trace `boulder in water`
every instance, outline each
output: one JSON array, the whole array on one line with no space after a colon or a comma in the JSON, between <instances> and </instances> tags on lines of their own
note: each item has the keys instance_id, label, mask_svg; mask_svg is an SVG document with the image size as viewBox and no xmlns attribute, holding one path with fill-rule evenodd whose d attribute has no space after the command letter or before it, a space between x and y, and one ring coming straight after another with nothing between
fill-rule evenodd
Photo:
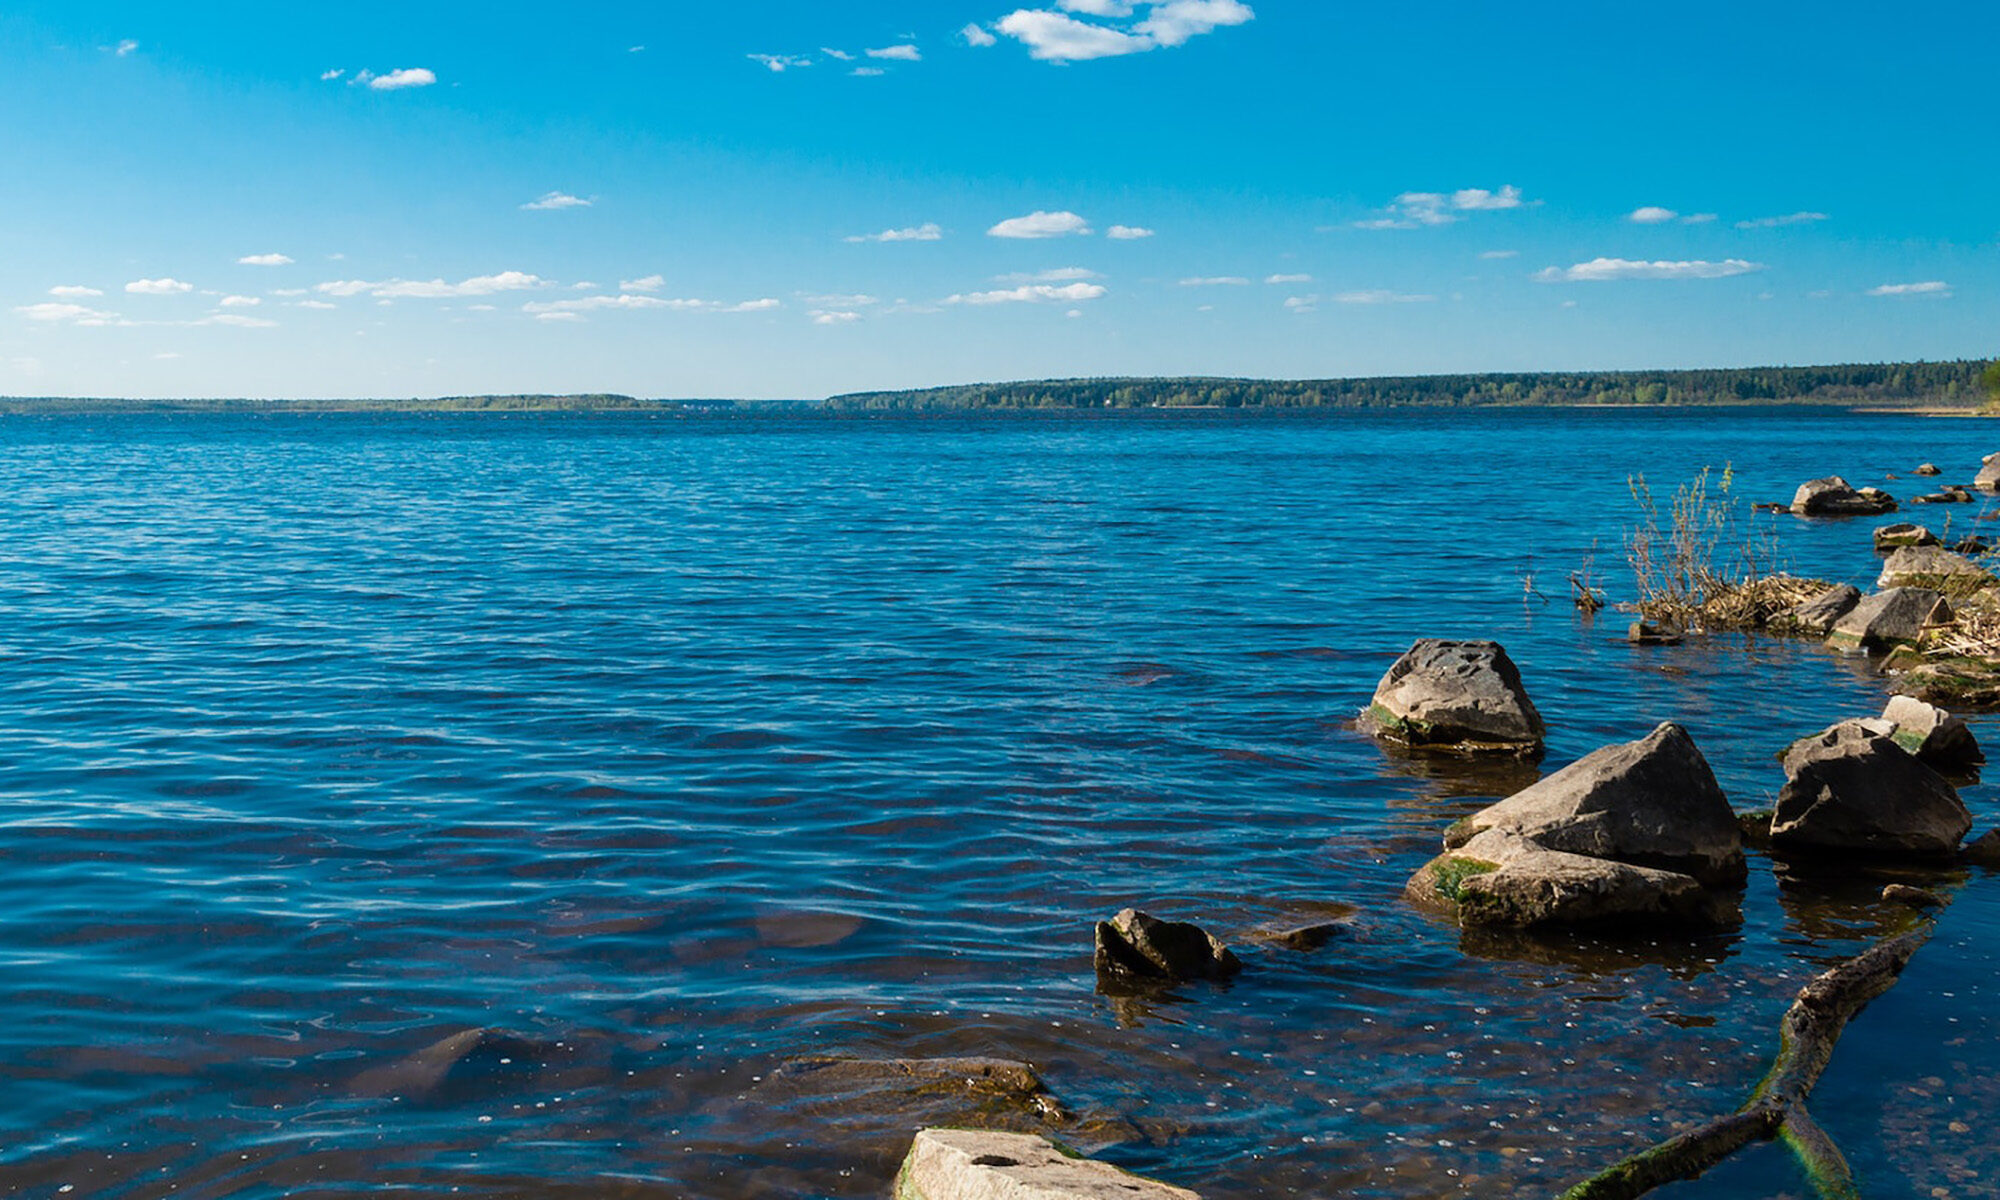
<instances>
[{"instance_id":1,"label":"boulder in water","mask_svg":"<svg viewBox=\"0 0 2000 1200\"><path fill-rule=\"evenodd\" d=\"M1227 946L1193 923L1162 921L1130 907L1095 926L1094 965L1101 984L1166 984L1186 980L1227 978L1241 970L1241 963Z\"/></svg>"},{"instance_id":2,"label":"boulder in water","mask_svg":"<svg viewBox=\"0 0 2000 1200\"><path fill-rule=\"evenodd\" d=\"M1821 516L1845 516L1874 515L1896 511L1895 499L1879 489L1872 488L1854 489L1840 476L1830 476L1809 481L1797 488L1790 510L1800 515Z\"/></svg>"},{"instance_id":3,"label":"boulder in water","mask_svg":"<svg viewBox=\"0 0 2000 1200\"><path fill-rule=\"evenodd\" d=\"M1926 588L1900 587L1880 591L1862 598L1852 609L1833 624L1827 642L1837 649L1880 651L1917 640L1927 626L1951 619L1951 608L1939 592Z\"/></svg>"},{"instance_id":4,"label":"boulder in water","mask_svg":"<svg viewBox=\"0 0 2000 1200\"><path fill-rule=\"evenodd\" d=\"M1920 476L1935 476L1941 474L1941 470L1935 464L1928 462L1924 462L1914 469L1913 474Z\"/></svg>"},{"instance_id":5,"label":"boulder in water","mask_svg":"<svg viewBox=\"0 0 2000 1200\"><path fill-rule=\"evenodd\" d=\"M1838 621L1854 609L1861 599L1861 592L1851 584L1839 584L1830 587L1772 620L1770 627L1777 631L1825 637Z\"/></svg>"},{"instance_id":6,"label":"boulder in water","mask_svg":"<svg viewBox=\"0 0 2000 1200\"><path fill-rule=\"evenodd\" d=\"M1906 522L1879 527L1873 531L1873 543L1878 552L1908 546L1929 546L1938 544L1938 538L1926 526Z\"/></svg>"},{"instance_id":7,"label":"boulder in water","mask_svg":"<svg viewBox=\"0 0 2000 1200\"><path fill-rule=\"evenodd\" d=\"M1783 760L1788 780L1779 795L1771 830L1772 847L1779 852L1864 852L1904 857L1933 857L1951 854L1971 826L1970 814L1950 784L1884 734L1857 721L1847 721L1793 745Z\"/></svg>"},{"instance_id":8,"label":"boulder in water","mask_svg":"<svg viewBox=\"0 0 2000 1200\"><path fill-rule=\"evenodd\" d=\"M1517 668L1498 642L1421 639L1394 663L1378 685L1372 701L1362 715L1362 725L1381 737L1415 748L1539 755L1543 749L1545 726L1523 685Z\"/></svg>"},{"instance_id":9,"label":"boulder in water","mask_svg":"<svg viewBox=\"0 0 2000 1200\"><path fill-rule=\"evenodd\" d=\"M1525 789L1456 823L1445 833L1446 848L1460 849L1488 830L1502 830L1525 837L1550 850L1681 872L1709 885L1741 883L1747 873L1737 818L1701 753L1683 726L1664 722L1644 739L1601 748Z\"/></svg>"},{"instance_id":10,"label":"boulder in water","mask_svg":"<svg viewBox=\"0 0 2000 1200\"><path fill-rule=\"evenodd\" d=\"M1550 849L1507 829L1488 829L1422 867L1406 885L1406 896L1417 905L1447 912L1465 926L1529 927L1546 925L1717 924L1728 921L1730 910L1690 875Z\"/></svg>"},{"instance_id":11,"label":"boulder in water","mask_svg":"<svg viewBox=\"0 0 2000 1200\"><path fill-rule=\"evenodd\" d=\"M1941 708L1910 696L1897 695L1890 698L1881 717L1894 726L1891 736L1897 744L1926 764L1940 770L1963 770L1984 762L1983 752L1965 721Z\"/></svg>"}]
</instances>

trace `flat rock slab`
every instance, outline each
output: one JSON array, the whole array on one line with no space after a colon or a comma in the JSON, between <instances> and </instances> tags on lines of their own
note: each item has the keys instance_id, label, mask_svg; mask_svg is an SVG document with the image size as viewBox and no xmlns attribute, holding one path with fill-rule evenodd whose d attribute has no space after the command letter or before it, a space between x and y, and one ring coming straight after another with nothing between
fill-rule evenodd
<instances>
[{"instance_id":1,"label":"flat rock slab","mask_svg":"<svg viewBox=\"0 0 2000 1200\"><path fill-rule=\"evenodd\" d=\"M1708 884L1736 884L1747 876L1741 834L1735 815L1703 756L1683 727L1664 722L1644 739L1601 748L1512 796L1454 824L1445 834L1445 847L1457 850L1489 830L1502 830L1522 836L1549 850L1680 872Z\"/></svg>"},{"instance_id":2,"label":"flat rock slab","mask_svg":"<svg viewBox=\"0 0 2000 1200\"><path fill-rule=\"evenodd\" d=\"M1916 641L1928 626L1950 620L1953 612L1942 595L1929 588L1899 587L1877 592L1862 598L1849 612L1834 623L1828 635L1828 644L1836 649L1877 651Z\"/></svg>"},{"instance_id":3,"label":"flat rock slab","mask_svg":"<svg viewBox=\"0 0 2000 1200\"><path fill-rule=\"evenodd\" d=\"M1873 533L1873 542L1876 549L1880 551L1904 547L1938 545L1938 538L1927 527L1912 523L1900 523L1876 528Z\"/></svg>"},{"instance_id":4,"label":"flat rock slab","mask_svg":"<svg viewBox=\"0 0 2000 1200\"><path fill-rule=\"evenodd\" d=\"M1993 575L1963 555L1935 545L1906 545L1893 551L1886 560L1876 586L1882 588L1917 587L1951 591L1955 596L1996 582Z\"/></svg>"},{"instance_id":5,"label":"flat rock slab","mask_svg":"<svg viewBox=\"0 0 2000 1200\"><path fill-rule=\"evenodd\" d=\"M1860 721L1840 722L1818 736L1795 743L1784 758L1788 780L1779 795L1771 830L1772 848L1782 853L1841 852L1906 857L1937 857L1952 854L1972 824L1970 814L1950 784L1883 733Z\"/></svg>"},{"instance_id":6,"label":"flat rock slab","mask_svg":"<svg viewBox=\"0 0 2000 1200\"><path fill-rule=\"evenodd\" d=\"M1490 829L1421 868L1406 885L1406 897L1420 906L1447 913L1466 926L1527 927L1545 925L1648 926L1662 924L1713 925L1728 922L1732 911L1692 876L1547 849L1516 833Z\"/></svg>"},{"instance_id":7,"label":"flat rock slab","mask_svg":"<svg viewBox=\"0 0 2000 1200\"><path fill-rule=\"evenodd\" d=\"M1048 1140L1033 1135L947 1129L925 1129L918 1133L895 1181L894 1200L1201 1200L1195 1192L1138 1176L1108 1164L1068 1154Z\"/></svg>"},{"instance_id":8,"label":"flat rock slab","mask_svg":"<svg viewBox=\"0 0 2000 1200\"><path fill-rule=\"evenodd\" d=\"M1774 619L1770 626L1777 631L1824 638L1839 621L1854 609L1863 596L1857 587L1838 583Z\"/></svg>"},{"instance_id":9,"label":"flat rock slab","mask_svg":"<svg viewBox=\"0 0 2000 1200\"><path fill-rule=\"evenodd\" d=\"M1540 755L1544 743L1545 723L1528 696L1517 668L1498 642L1421 639L1394 663L1378 685L1370 705L1362 713L1363 726L1379 736L1411 747L1525 755Z\"/></svg>"}]
</instances>

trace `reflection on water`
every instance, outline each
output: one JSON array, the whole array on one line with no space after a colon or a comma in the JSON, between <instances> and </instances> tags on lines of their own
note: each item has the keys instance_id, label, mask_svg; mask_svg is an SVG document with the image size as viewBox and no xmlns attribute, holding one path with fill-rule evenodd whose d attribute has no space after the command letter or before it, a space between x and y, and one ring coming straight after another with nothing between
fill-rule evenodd
<instances>
[{"instance_id":1,"label":"reflection on water","mask_svg":"<svg viewBox=\"0 0 2000 1200\"><path fill-rule=\"evenodd\" d=\"M1773 755L1794 734L1881 709L1884 683L1868 662L1794 642L1732 636L1633 648L1616 622L1521 603L1523 562L1553 577L1620 537L1629 472L1667 481L1759 448L1742 493L1779 496L1807 477L1979 459L1977 423L1781 414L1622 412L729 422L622 417L7 420L0 442L0 811L9 868L0 879L1 1192L39 1196L880 1197L916 1124L953 1113L951 1094L820 1091L773 1083L800 1057L994 1057L1032 1062L1071 1121L1062 1137L1208 1195L1545 1196L1624 1154L1733 1108L1767 1066L1778 1016L1812 972L1915 918L1878 895L1887 881L1953 890L1938 938L1852 1031L1813 1106L1879 1196L1977 1195L1993 1181L1995 876L1804 870L1755 856L1739 930L1679 938L1468 934L1409 910L1399 892L1450 821L1540 777L1533 765L1386 755L1350 726L1384 669L1419 635L1503 640L1551 728L1547 771L1672 718L1687 725L1739 810L1768 807L1783 779ZM1245 961L1238 980L1116 1000L1095 993L1090 925L1128 905L1217 930ZM1877 568L1864 524L1786 522L1777 533L1794 571L1866 582ZM1754 1155L1694 1189L1765 1196L1801 1189L1784 1158ZM1504 515L1441 502L1412 464L1475 464L1456 484L1510 497ZM1982 831L2000 815L1983 783L1965 789ZM1566 486L1530 488L1556 445Z\"/></svg>"}]
</instances>

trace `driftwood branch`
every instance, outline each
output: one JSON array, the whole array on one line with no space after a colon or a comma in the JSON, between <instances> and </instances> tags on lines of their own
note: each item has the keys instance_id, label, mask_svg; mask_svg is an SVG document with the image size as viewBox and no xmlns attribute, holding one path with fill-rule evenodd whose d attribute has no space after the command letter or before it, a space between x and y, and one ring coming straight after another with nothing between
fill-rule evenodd
<instances>
[{"instance_id":1,"label":"driftwood branch","mask_svg":"<svg viewBox=\"0 0 2000 1200\"><path fill-rule=\"evenodd\" d=\"M1740 1110L1636 1154L1563 1193L1562 1200L1633 1200L1668 1183L1695 1178L1749 1143L1780 1138L1793 1150L1824 1200L1849 1200L1859 1195L1845 1157L1805 1109L1805 1100L1830 1061L1837 1041L1851 1017L1892 986L1930 932L1930 926L1887 940L1814 978L1802 988L1780 1023L1780 1048L1772 1067Z\"/></svg>"}]
</instances>

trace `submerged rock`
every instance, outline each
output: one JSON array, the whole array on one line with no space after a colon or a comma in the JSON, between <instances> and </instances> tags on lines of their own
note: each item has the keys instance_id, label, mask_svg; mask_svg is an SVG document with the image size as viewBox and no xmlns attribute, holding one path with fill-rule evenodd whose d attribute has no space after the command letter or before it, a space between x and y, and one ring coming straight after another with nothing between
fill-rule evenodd
<instances>
[{"instance_id":1,"label":"submerged rock","mask_svg":"<svg viewBox=\"0 0 2000 1200\"><path fill-rule=\"evenodd\" d=\"M1911 696L1891 696L1881 718L1894 726L1891 735L1898 745L1934 769L1963 770L1984 762L1983 753L1965 720L1940 708Z\"/></svg>"},{"instance_id":2,"label":"submerged rock","mask_svg":"<svg viewBox=\"0 0 2000 1200\"><path fill-rule=\"evenodd\" d=\"M1850 720L1794 745L1784 759L1788 780L1779 795L1771 830L1772 848L1781 852L1842 851L1925 857L1951 854L1971 826L1970 814L1950 784L1887 736Z\"/></svg>"},{"instance_id":3,"label":"submerged rock","mask_svg":"<svg viewBox=\"0 0 2000 1200\"><path fill-rule=\"evenodd\" d=\"M1228 978L1241 970L1241 964L1229 948L1194 923L1162 921L1130 907L1095 926L1094 966L1101 983L1169 983L1187 980Z\"/></svg>"},{"instance_id":4,"label":"submerged rock","mask_svg":"<svg viewBox=\"0 0 2000 1200\"><path fill-rule=\"evenodd\" d=\"M1731 918L1730 907L1710 894L1694 876L1549 849L1521 835L1503 829L1488 829L1421 868L1406 885L1405 896L1420 906L1446 912L1466 926L1530 927L1539 925L1650 924L1720 924Z\"/></svg>"},{"instance_id":5,"label":"submerged rock","mask_svg":"<svg viewBox=\"0 0 2000 1200\"><path fill-rule=\"evenodd\" d=\"M1971 655L1926 659L1909 667L1897 682L1896 689L1899 693L1937 704L1943 704L1962 709L2000 709L2000 661Z\"/></svg>"},{"instance_id":6,"label":"submerged rock","mask_svg":"<svg viewBox=\"0 0 2000 1200\"><path fill-rule=\"evenodd\" d=\"M1737 819L1704 757L1683 727L1669 721L1641 740L1601 748L1512 796L1456 823L1445 834L1445 847L1459 850L1488 830L1503 830L1529 839L1548 849L1681 872L1710 885L1742 882L1746 869Z\"/></svg>"},{"instance_id":7,"label":"submerged rock","mask_svg":"<svg viewBox=\"0 0 2000 1200\"><path fill-rule=\"evenodd\" d=\"M1067 1123L1074 1119L1048 1089L1032 1066L1018 1061L987 1057L865 1059L825 1055L792 1059L774 1070L764 1090L784 1104L803 1099L808 1110L825 1110L842 1116L923 1114L924 1119L962 1124L1047 1126Z\"/></svg>"},{"instance_id":8,"label":"submerged rock","mask_svg":"<svg viewBox=\"0 0 2000 1200\"><path fill-rule=\"evenodd\" d=\"M1800 515L1825 516L1875 515L1895 511L1896 503L1893 497L1875 488L1853 489L1842 476L1831 476L1809 481L1797 488L1790 509Z\"/></svg>"},{"instance_id":9,"label":"submerged rock","mask_svg":"<svg viewBox=\"0 0 2000 1200\"><path fill-rule=\"evenodd\" d=\"M1996 580L1992 574L1960 554L1934 545L1910 545L1895 550L1886 561L1878 581L1880 588L1918 587L1961 594L1993 584Z\"/></svg>"},{"instance_id":10,"label":"submerged rock","mask_svg":"<svg viewBox=\"0 0 2000 1200\"><path fill-rule=\"evenodd\" d=\"M566 1044L537 1041L493 1029L475 1028L449 1035L395 1062L362 1072L353 1085L358 1094L397 1097L417 1103L448 1103L526 1082L550 1064L551 1059L570 1050Z\"/></svg>"},{"instance_id":11,"label":"submerged rock","mask_svg":"<svg viewBox=\"0 0 2000 1200\"><path fill-rule=\"evenodd\" d=\"M1873 545L1879 551L1911 546L1930 546L1938 544L1938 537L1924 526L1906 522L1876 528L1873 533Z\"/></svg>"},{"instance_id":12,"label":"submerged rock","mask_svg":"<svg viewBox=\"0 0 2000 1200\"><path fill-rule=\"evenodd\" d=\"M1934 908L1944 906L1945 900L1937 894L1928 890L1901 884L1889 884L1882 889L1881 896L1883 900L1920 908Z\"/></svg>"},{"instance_id":13,"label":"submerged rock","mask_svg":"<svg viewBox=\"0 0 2000 1200\"><path fill-rule=\"evenodd\" d=\"M1376 735L1416 748L1537 755L1543 750L1545 726L1522 683L1518 669L1498 642L1421 639L1393 664L1378 685L1372 701L1362 716L1362 724Z\"/></svg>"},{"instance_id":14,"label":"submerged rock","mask_svg":"<svg viewBox=\"0 0 2000 1200\"><path fill-rule=\"evenodd\" d=\"M1197 1193L1138 1176L1111 1165L1075 1155L1041 1137L1027 1134L951 1129L923 1129L916 1136L894 1183L894 1200L1201 1200Z\"/></svg>"},{"instance_id":15,"label":"submerged rock","mask_svg":"<svg viewBox=\"0 0 2000 1200\"><path fill-rule=\"evenodd\" d=\"M1942 595L1933 590L1915 587L1897 587L1875 593L1862 598L1852 609L1833 624L1828 637L1828 644L1839 649L1877 651L1890 649L1897 645L1916 641L1927 626L1952 619L1951 608Z\"/></svg>"},{"instance_id":16,"label":"submerged rock","mask_svg":"<svg viewBox=\"0 0 2000 1200\"><path fill-rule=\"evenodd\" d=\"M1987 832L1978 838L1966 844L1961 851L1961 859L1967 863L2000 870L2000 829L1994 829Z\"/></svg>"},{"instance_id":17,"label":"submerged rock","mask_svg":"<svg viewBox=\"0 0 2000 1200\"><path fill-rule=\"evenodd\" d=\"M1851 584L1840 584L1831 587L1774 619L1769 625L1776 631L1823 637L1827 635L1838 621L1852 611L1861 599L1861 592Z\"/></svg>"},{"instance_id":18,"label":"submerged rock","mask_svg":"<svg viewBox=\"0 0 2000 1200\"><path fill-rule=\"evenodd\" d=\"M1641 619L1633 622L1629 627L1627 640L1636 645L1674 645L1683 642L1683 635L1661 624Z\"/></svg>"}]
</instances>

